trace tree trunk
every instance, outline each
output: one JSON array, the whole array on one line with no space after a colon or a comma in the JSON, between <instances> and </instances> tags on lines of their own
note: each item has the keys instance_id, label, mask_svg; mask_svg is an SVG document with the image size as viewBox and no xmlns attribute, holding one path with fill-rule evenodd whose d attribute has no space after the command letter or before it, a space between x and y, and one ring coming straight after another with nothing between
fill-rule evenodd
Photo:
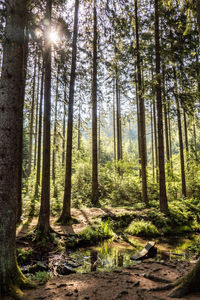
<instances>
[{"instance_id":1,"label":"tree trunk","mask_svg":"<svg viewBox=\"0 0 200 300\"><path fill-rule=\"evenodd\" d=\"M36 105L36 112L35 129L35 139L34 156L34 169L35 169L37 161L37 149L38 133L38 118L39 102L40 85L40 68L41 70L40 63L40 55L38 58L38 69L37 88Z\"/></svg>"},{"instance_id":2,"label":"tree trunk","mask_svg":"<svg viewBox=\"0 0 200 300\"><path fill-rule=\"evenodd\" d=\"M193 127L194 141L194 147L195 157L196 161L198 161L197 150L197 143L196 130L195 121L193 118Z\"/></svg>"},{"instance_id":3,"label":"tree trunk","mask_svg":"<svg viewBox=\"0 0 200 300\"><path fill-rule=\"evenodd\" d=\"M23 72L24 63L23 59L24 25L27 1L19 0L8 0L6 3L6 19L5 38L3 48L3 62L0 86L0 118L1 122L0 131L0 298L2 299L4 294L10 294L16 299L22 297L22 293L20 289L28 285L28 281L19 270L16 260L16 247L15 243L16 235L16 222L18 175L18 161L15 154L18 153L18 130L21 126L23 109L24 70Z\"/></svg>"},{"instance_id":4,"label":"tree trunk","mask_svg":"<svg viewBox=\"0 0 200 300\"><path fill-rule=\"evenodd\" d=\"M22 214L22 172L23 154L23 107L20 111L20 115L19 117L20 119L18 133L18 196L17 215L17 219L16 217L17 223L20 223L21 218ZM22 98L23 106L24 107L25 88L27 69L28 47L28 38L26 35L26 39L23 46L23 81L22 94Z\"/></svg>"},{"instance_id":5,"label":"tree trunk","mask_svg":"<svg viewBox=\"0 0 200 300\"><path fill-rule=\"evenodd\" d=\"M165 173L164 149L163 128L162 106L161 84L160 62L160 51L159 30L159 4L158 0L155 0L155 42L156 64L156 86L155 84L156 91L157 105L158 127L158 142L159 164L159 176L160 198L159 196L160 204L160 209L165 215L168 211L168 205L166 192Z\"/></svg>"},{"instance_id":6,"label":"tree trunk","mask_svg":"<svg viewBox=\"0 0 200 300\"><path fill-rule=\"evenodd\" d=\"M162 63L162 67L163 83L163 97L164 103L163 101L164 110L164 114L165 130L165 135L166 151L166 157L168 163L170 161L169 146L168 128L168 125L167 110L166 96L165 89L165 65L163 61Z\"/></svg>"},{"instance_id":7,"label":"tree trunk","mask_svg":"<svg viewBox=\"0 0 200 300\"><path fill-rule=\"evenodd\" d=\"M93 19L94 17L93 23L94 21L93 28L93 66L92 87L92 203L94 206L98 204L98 199L99 195L98 188L98 155L97 134L97 40L98 36L97 31L97 17L96 0L94 0L93 5L94 5L93 10Z\"/></svg>"},{"instance_id":8,"label":"tree trunk","mask_svg":"<svg viewBox=\"0 0 200 300\"><path fill-rule=\"evenodd\" d=\"M175 87L174 85L175 91L176 109L177 112L178 126L179 141L180 153L181 171L182 185L182 193L186 198L186 187L185 174L184 159L183 142L182 132L181 117L179 101L178 96L178 92L177 81L176 70L174 66L173 69L174 77L174 81Z\"/></svg>"},{"instance_id":9,"label":"tree trunk","mask_svg":"<svg viewBox=\"0 0 200 300\"><path fill-rule=\"evenodd\" d=\"M197 20L199 35L199 45L200 43L200 0L196 0L196 4L197 16Z\"/></svg>"},{"instance_id":10,"label":"tree trunk","mask_svg":"<svg viewBox=\"0 0 200 300\"><path fill-rule=\"evenodd\" d=\"M61 213L60 221L63 223L68 223L71 218L71 185L72 163L72 151L73 117L74 95L75 82L76 76L76 67L77 51L77 47L78 25L78 16L79 4L79 0L75 0L75 5L74 26L73 31L72 54L71 72L70 79L69 96L68 115L68 120L67 135L66 158L65 184L63 204L62 215Z\"/></svg>"},{"instance_id":11,"label":"tree trunk","mask_svg":"<svg viewBox=\"0 0 200 300\"><path fill-rule=\"evenodd\" d=\"M113 79L113 152L114 162L116 162L116 120L115 113L116 115L115 108L115 84Z\"/></svg>"},{"instance_id":12,"label":"tree trunk","mask_svg":"<svg viewBox=\"0 0 200 300\"><path fill-rule=\"evenodd\" d=\"M80 151L81 147L81 109L80 102L79 100L78 113L78 139L77 146L77 150Z\"/></svg>"},{"instance_id":13,"label":"tree trunk","mask_svg":"<svg viewBox=\"0 0 200 300\"><path fill-rule=\"evenodd\" d=\"M65 129L66 125L66 99L67 101L66 96L66 84L65 82L64 90L64 94L63 109L63 136L62 151L62 166L64 166L65 156L65 142L66 140L65 141L66 136L65 138L66 132L66 127Z\"/></svg>"},{"instance_id":14,"label":"tree trunk","mask_svg":"<svg viewBox=\"0 0 200 300\"><path fill-rule=\"evenodd\" d=\"M40 99L39 112L39 116L38 133L38 140L37 145L38 143L37 154L37 171L36 175L35 192L35 196L38 197L38 193L40 184L40 180L41 162L41 149L42 131L42 120L43 108L42 110L43 104L43 97L44 79L44 61L42 67L42 72L40 90Z\"/></svg>"},{"instance_id":15,"label":"tree trunk","mask_svg":"<svg viewBox=\"0 0 200 300\"><path fill-rule=\"evenodd\" d=\"M48 33L51 29L51 20L52 4L52 0L48 0L46 6L46 17L50 22L46 29L45 35L44 64L44 111L43 134L43 154L42 177L42 184L41 199L41 203L38 224L37 228L41 235L41 237L48 235L50 230L50 128L51 106L51 43L48 37Z\"/></svg>"},{"instance_id":16,"label":"tree trunk","mask_svg":"<svg viewBox=\"0 0 200 300\"><path fill-rule=\"evenodd\" d=\"M55 185L56 173L56 153L57 135L57 111L58 101L59 83L59 66L58 64L57 70L56 87L55 105L54 116L54 123L53 138L53 142L52 149L53 147L52 156L52 179L54 187L54 197L56 197L56 189Z\"/></svg>"},{"instance_id":17,"label":"tree trunk","mask_svg":"<svg viewBox=\"0 0 200 300\"><path fill-rule=\"evenodd\" d=\"M139 36L138 13L137 0L135 0L135 18L136 36L136 40L137 60L137 73L138 89L139 109L139 124L140 122L139 130L140 128L139 136L141 151L141 166L142 186L142 193L143 201L148 204L147 185L146 164L146 144L145 123L145 110L144 103L143 90L141 76L141 68L140 63L141 65L140 50Z\"/></svg>"},{"instance_id":18,"label":"tree trunk","mask_svg":"<svg viewBox=\"0 0 200 300\"><path fill-rule=\"evenodd\" d=\"M153 181L155 181L155 166L154 151L154 143L153 128L153 110L151 105L151 144L152 160L152 165L153 177Z\"/></svg>"},{"instance_id":19,"label":"tree trunk","mask_svg":"<svg viewBox=\"0 0 200 300\"><path fill-rule=\"evenodd\" d=\"M37 60L37 56L35 57L34 68L33 80L32 87L32 94L31 109L30 126L29 149L29 153L28 170L28 176L30 176L32 167L32 153L33 135L33 125L34 121L35 103L35 90L36 72Z\"/></svg>"}]
</instances>

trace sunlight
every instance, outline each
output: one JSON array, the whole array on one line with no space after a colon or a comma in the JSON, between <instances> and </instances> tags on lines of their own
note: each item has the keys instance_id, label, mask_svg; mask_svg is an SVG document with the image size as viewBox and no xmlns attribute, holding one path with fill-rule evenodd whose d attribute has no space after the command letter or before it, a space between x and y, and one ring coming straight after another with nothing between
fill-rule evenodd
<instances>
[{"instance_id":1,"label":"sunlight","mask_svg":"<svg viewBox=\"0 0 200 300\"><path fill-rule=\"evenodd\" d=\"M53 31L53 30L49 33L49 37L52 43L53 42L55 44L59 42L60 38L58 32L57 31Z\"/></svg>"}]
</instances>

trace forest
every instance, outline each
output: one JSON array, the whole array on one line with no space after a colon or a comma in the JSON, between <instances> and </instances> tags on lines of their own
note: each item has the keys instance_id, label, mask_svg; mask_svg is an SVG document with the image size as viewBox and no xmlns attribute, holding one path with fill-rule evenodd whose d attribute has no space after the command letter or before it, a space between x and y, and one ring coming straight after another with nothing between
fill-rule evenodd
<instances>
[{"instance_id":1,"label":"forest","mask_svg":"<svg viewBox=\"0 0 200 300\"><path fill-rule=\"evenodd\" d=\"M200 299L200 91L200 0L26 0L0 0L0 299L8 300L57 299L90 299L94 300L135 299Z\"/></svg>"}]
</instances>

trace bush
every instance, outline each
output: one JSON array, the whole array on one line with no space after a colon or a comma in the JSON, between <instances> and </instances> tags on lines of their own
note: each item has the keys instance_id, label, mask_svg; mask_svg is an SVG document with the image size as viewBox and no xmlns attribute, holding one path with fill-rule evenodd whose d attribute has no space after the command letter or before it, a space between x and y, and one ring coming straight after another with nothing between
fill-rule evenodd
<instances>
[{"instance_id":1,"label":"bush","mask_svg":"<svg viewBox=\"0 0 200 300\"><path fill-rule=\"evenodd\" d=\"M132 235L147 236L155 236L159 235L159 233L157 229L151 222L145 221L133 221L128 227L126 230L126 232Z\"/></svg>"}]
</instances>

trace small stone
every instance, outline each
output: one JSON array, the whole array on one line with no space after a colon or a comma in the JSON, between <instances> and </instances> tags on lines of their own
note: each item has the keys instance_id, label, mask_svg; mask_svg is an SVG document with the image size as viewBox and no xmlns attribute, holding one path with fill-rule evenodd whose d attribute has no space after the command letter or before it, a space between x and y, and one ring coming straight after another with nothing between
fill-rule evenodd
<instances>
[{"instance_id":1,"label":"small stone","mask_svg":"<svg viewBox=\"0 0 200 300\"><path fill-rule=\"evenodd\" d=\"M66 284L61 284L56 287L59 288L66 287L68 285Z\"/></svg>"},{"instance_id":2,"label":"small stone","mask_svg":"<svg viewBox=\"0 0 200 300\"><path fill-rule=\"evenodd\" d=\"M66 296L72 296L74 294L71 292L69 292L64 295Z\"/></svg>"},{"instance_id":3,"label":"small stone","mask_svg":"<svg viewBox=\"0 0 200 300\"><path fill-rule=\"evenodd\" d=\"M78 289L74 289L74 292L77 293L78 293Z\"/></svg>"}]
</instances>

